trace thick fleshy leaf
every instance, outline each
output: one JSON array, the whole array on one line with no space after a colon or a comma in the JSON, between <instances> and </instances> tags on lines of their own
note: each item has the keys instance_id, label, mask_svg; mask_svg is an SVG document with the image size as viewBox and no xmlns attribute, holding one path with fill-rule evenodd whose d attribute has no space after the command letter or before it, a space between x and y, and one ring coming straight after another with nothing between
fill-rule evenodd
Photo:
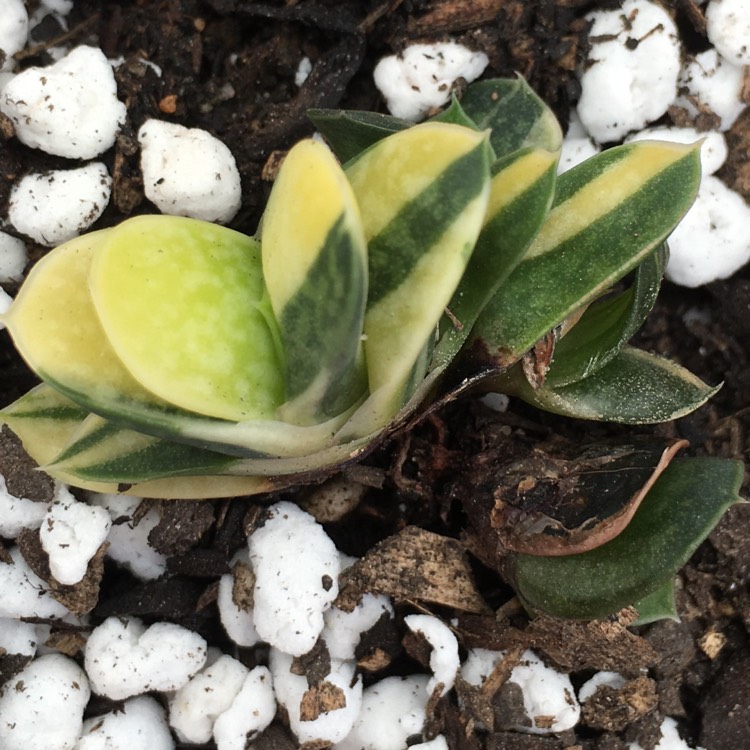
<instances>
[{"instance_id":1,"label":"thick fleshy leaf","mask_svg":"<svg viewBox=\"0 0 750 750\"><path fill-rule=\"evenodd\" d=\"M259 244L243 234L209 223L180 217L142 216L128 220L106 234L93 256L89 276L91 297L109 343L126 368L144 388L166 402L195 413L229 420L272 419L283 398L278 331L264 286Z\"/></svg>"},{"instance_id":2,"label":"thick fleshy leaf","mask_svg":"<svg viewBox=\"0 0 750 750\"><path fill-rule=\"evenodd\" d=\"M699 152L696 146L644 141L610 149L558 177L554 204L543 226L510 276L483 310L472 332L472 354L479 359L505 367L516 361L541 338L575 311L592 302L649 256L666 237L689 208L696 194L700 176Z\"/></svg>"},{"instance_id":3,"label":"thick fleshy leaf","mask_svg":"<svg viewBox=\"0 0 750 750\"><path fill-rule=\"evenodd\" d=\"M333 440L333 436L351 414L351 409L319 425L300 427L275 420L243 420L239 422L215 419L174 407L153 395L133 378L114 352L101 325L90 297L84 293L92 257L99 248L99 242L114 229L79 237L55 249L36 265L14 303L4 317L18 350L39 376L88 412L96 413L119 424L151 435L205 447L232 455L298 456L319 451ZM278 372L270 388L276 389L282 378ZM169 222L175 217L151 217Z\"/></svg>"},{"instance_id":4,"label":"thick fleshy leaf","mask_svg":"<svg viewBox=\"0 0 750 750\"><path fill-rule=\"evenodd\" d=\"M463 127L442 123L426 123L394 135L378 143L346 169L360 207L369 253L369 291L364 325L366 358L371 393L385 389L385 411L380 418L385 424L408 397L405 387L416 361L420 357L463 273L483 223L489 192L489 153L486 136Z\"/></svg>"},{"instance_id":5,"label":"thick fleshy leaf","mask_svg":"<svg viewBox=\"0 0 750 750\"><path fill-rule=\"evenodd\" d=\"M634 626L643 625L664 619L679 621L676 604L675 589L675 581L673 577L642 599L632 604L638 613L638 618L631 624Z\"/></svg>"},{"instance_id":6,"label":"thick fleshy leaf","mask_svg":"<svg viewBox=\"0 0 750 750\"><path fill-rule=\"evenodd\" d=\"M44 380L50 382L77 401L76 394L80 395L84 406L101 402L117 403L142 402L155 409L167 407L138 383L118 359L108 341L87 291L89 271L94 254L112 230L105 230L78 237L54 249L35 265L11 307L3 317L18 350L32 369Z\"/></svg>"},{"instance_id":7,"label":"thick fleshy leaf","mask_svg":"<svg viewBox=\"0 0 750 750\"><path fill-rule=\"evenodd\" d=\"M196 476L176 477L130 485L118 481L97 481L85 478L51 465L57 455L75 440L75 436L88 416L87 412L43 382L0 412L0 423L7 424L20 439L27 453L52 476L60 481L91 491L126 494L157 499L197 499L215 497L229 497L266 492L276 488L276 484L265 477L251 476Z\"/></svg>"},{"instance_id":8,"label":"thick fleshy leaf","mask_svg":"<svg viewBox=\"0 0 750 750\"><path fill-rule=\"evenodd\" d=\"M388 136L412 126L410 122L384 114L355 110L311 109L306 113L318 130L325 138L341 162L348 162L379 141Z\"/></svg>"},{"instance_id":9,"label":"thick fleshy leaf","mask_svg":"<svg viewBox=\"0 0 750 750\"><path fill-rule=\"evenodd\" d=\"M554 357L545 378L545 385L554 388L570 384L587 377L610 361L640 328L654 304L659 290L668 253L665 243L659 249L640 264L636 270L632 285L624 291L597 301L590 305L568 333L556 342Z\"/></svg>"},{"instance_id":10,"label":"thick fleshy leaf","mask_svg":"<svg viewBox=\"0 0 750 750\"><path fill-rule=\"evenodd\" d=\"M433 367L450 363L470 334L473 325L485 305L509 275L542 225L553 199L558 153L539 149L523 149L493 164L489 203L482 231L463 277L449 304L450 318L444 318L441 328L441 337L433 357Z\"/></svg>"},{"instance_id":11,"label":"thick fleshy leaf","mask_svg":"<svg viewBox=\"0 0 750 750\"><path fill-rule=\"evenodd\" d=\"M553 388L545 384L535 389L527 380L521 367L517 365L492 381L493 389L522 399L544 410L576 418L632 424L651 424L676 419L693 411L707 401L721 386L711 387L684 368L672 361L635 348L626 346L606 365L584 379L559 388Z\"/></svg>"},{"instance_id":12,"label":"thick fleshy leaf","mask_svg":"<svg viewBox=\"0 0 750 750\"><path fill-rule=\"evenodd\" d=\"M559 124L553 113L520 76L516 79L492 79L478 82L469 87L460 102L463 111L480 129L491 128L490 142L496 156L500 158L517 150L531 147L556 152L560 150L562 142L562 132Z\"/></svg>"},{"instance_id":13,"label":"thick fleshy leaf","mask_svg":"<svg viewBox=\"0 0 750 750\"><path fill-rule=\"evenodd\" d=\"M43 382L0 411L0 424L7 424L22 442L26 451L41 465L50 463L68 443L70 438L88 414L86 410Z\"/></svg>"},{"instance_id":14,"label":"thick fleshy leaf","mask_svg":"<svg viewBox=\"0 0 750 750\"><path fill-rule=\"evenodd\" d=\"M278 411L284 420L298 424L314 424L340 414L361 398L366 392L367 384L361 340L367 292L367 247L353 191L331 151L321 143L306 139L294 146L285 159L274 184L262 221L262 252L263 274L284 345L284 363L287 402Z\"/></svg>"},{"instance_id":15,"label":"thick fleshy leaf","mask_svg":"<svg viewBox=\"0 0 750 750\"><path fill-rule=\"evenodd\" d=\"M652 488L631 522L621 534L605 545L578 555L552 558L518 555L509 561L516 588L523 601L531 610L541 610L558 617L589 619L604 617L653 593L671 579L710 532L728 507L740 500L738 492L744 474L741 462L711 458L691 458L672 462Z\"/></svg>"},{"instance_id":16,"label":"thick fleshy leaf","mask_svg":"<svg viewBox=\"0 0 750 750\"><path fill-rule=\"evenodd\" d=\"M48 465L91 481L122 483L136 483L158 478L181 476L212 475L230 473L226 470L240 459L194 446L165 440L123 428L96 415L90 413L72 436L70 442Z\"/></svg>"}]
</instances>

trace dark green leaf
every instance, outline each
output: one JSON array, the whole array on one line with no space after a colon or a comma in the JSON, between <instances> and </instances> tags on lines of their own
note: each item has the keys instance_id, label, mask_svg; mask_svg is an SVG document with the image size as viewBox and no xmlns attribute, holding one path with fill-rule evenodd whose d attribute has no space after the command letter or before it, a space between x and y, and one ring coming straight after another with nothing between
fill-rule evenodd
<instances>
[{"instance_id":1,"label":"dark green leaf","mask_svg":"<svg viewBox=\"0 0 750 750\"><path fill-rule=\"evenodd\" d=\"M562 133L558 122L552 112L528 85L522 77L515 79L495 79L483 81L470 85L461 100L461 106L466 115L481 129L491 128L490 143L498 159L519 149L529 147L541 148L550 151L559 151L562 141Z\"/></svg>"},{"instance_id":2,"label":"dark green leaf","mask_svg":"<svg viewBox=\"0 0 750 750\"><path fill-rule=\"evenodd\" d=\"M387 136L410 127L413 123L387 115L365 111L347 110L310 109L307 113L312 122L325 138L341 162L347 162L360 154L375 143Z\"/></svg>"},{"instance_id":3,"label":"dark green leaf","mask_svg":"<svg viewBox=\"0 0 750 750\"><path fill-rule=\"evenodd\" d=\"M587 378L560 388L553 388L545 384L536 389L531 386L518 365L493 381L493 389L516 396L544 410L576 418L632 424L649 424L668 421L686 415L705 403L722 386L710 387L684 368L669 360L626 346L606 365Z\"/></svg>"},{"instance_id":4,"label":"dark green leaf","mask_svg":"<svg viewBox=\"0 0 750 750\"><path fill-rule=\"evenodd\" d=\"M667 258L666 243L637 267L633 284L623 292L593 303L568 333L556 343L554 358L545 379L545 385L555 388L586 378L606 364L618 353L642 325L656 300Z\"/></svg>"},{"instance_id":5,"label":"dark green leaf","mask_svg":"<svg viewBox=\"0 0 750 750\"><path fill-rule=\"evenodd\" d=\"M651 593L633 605L639 615L632 625L643 625L664 619L679 621L676 606L674 577L660 586Z\"/></svg>"}]
</instances>

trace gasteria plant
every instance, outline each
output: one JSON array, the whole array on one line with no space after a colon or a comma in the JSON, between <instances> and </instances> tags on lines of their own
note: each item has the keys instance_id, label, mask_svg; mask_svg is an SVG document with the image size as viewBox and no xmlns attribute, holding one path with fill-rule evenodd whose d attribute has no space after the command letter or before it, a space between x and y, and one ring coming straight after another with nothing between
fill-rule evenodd
<instances>
[{"instance_id":1,"label":"gasteria plant","mask_svg":"<svg viewBox=\"0 0 750 750\"><path fill-rule=\"evenodd\" d=\"M184 217L144 216L75 239L51 251L33 269L4 319L18 349L43 383L3 410L2 417L49 475L82 488L150 497L206 498L265 492L323 476L361 456L446 391L444 374L462 372L447 396L481 385L515 395L541 408L577 417L633 423L667 421L696 409L715 391L678 365L626 345L654 303L666 254L663 242L695 198L699 179L698 147L647 141L613 148L557 178L561 131L553 115L521 79L479 82L432 120L417 126L373 113L317 111L310 115L331 146L309 139L292 148L279 171L256 238ZM731 462L687 460L670 466L648 495L674 500L675 487L702 480L703 521L675 532L677 540L656 572L612 602L596 591L569 611L554 587L561 576L534 567L549 558L514 552L512 574L529 606L581 617L611 609L662 587L737 495L740 467ZM611 542L597 537L600 549L626 538L630 525ZM613 294L612 287L632 273L632 281Z\"/></svg>"}]
</instances>

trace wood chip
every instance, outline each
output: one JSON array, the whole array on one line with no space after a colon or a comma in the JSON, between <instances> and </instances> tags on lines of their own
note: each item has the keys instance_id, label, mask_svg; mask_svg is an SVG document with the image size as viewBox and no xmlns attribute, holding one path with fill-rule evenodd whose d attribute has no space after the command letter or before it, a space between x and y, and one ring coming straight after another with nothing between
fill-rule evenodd
<instances>
[{"instance_id":1,"label":"wood chip","mask_svg":"<svg viewBox=\"0 0 750 750\"><path fill-rule=\"evenodd\" d=\"M488 607L476 589L463 545L456 540L411 526L381 542L342 574L340 593L334 605L346 611L352 611L365 593L388 595L399 601L416 601L433 603L468 612L487 613Z\"/></svg>"}]
</instances>

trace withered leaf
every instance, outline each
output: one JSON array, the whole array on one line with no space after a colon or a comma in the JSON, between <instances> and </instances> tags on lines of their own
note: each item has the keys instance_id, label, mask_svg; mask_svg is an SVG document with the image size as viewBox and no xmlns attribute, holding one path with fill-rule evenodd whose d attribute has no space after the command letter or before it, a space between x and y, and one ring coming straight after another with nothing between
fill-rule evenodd
<instances>
[{"instance_id":1,"label":"withered leaf","mask_svg":"<svg viewBox=\"0 0 750 750\"><path fill-rule=\"evenodd\" d=\"M400 532L382 541L342 574L339 595L334 605L346 611L352 611L365 593L384 594L401 601L408 600L434 603L464 611L479 613L487 612L488 608L476 589L463 546L460 542L416 527L407 527Z\"/></svg>"},{"instance_id":2,"label":"withered leaf","mask_svg":"<svg viewBox=\"0 0 750 750\"><path fill-rule=\"evenodd\" d=\"M465 473L465 483L461 490L461 498L483 550L495 548L498 561L509 551L533 555L554 556L577 554L598 547L614 538L626 527L650 488L675 455L688 442L680 440L646 442L622 446L588 446L575 454L569 449L560 455L559 449L538 445L523 457L475 462L474 471Z\"/></svg>"}]
</instances>

